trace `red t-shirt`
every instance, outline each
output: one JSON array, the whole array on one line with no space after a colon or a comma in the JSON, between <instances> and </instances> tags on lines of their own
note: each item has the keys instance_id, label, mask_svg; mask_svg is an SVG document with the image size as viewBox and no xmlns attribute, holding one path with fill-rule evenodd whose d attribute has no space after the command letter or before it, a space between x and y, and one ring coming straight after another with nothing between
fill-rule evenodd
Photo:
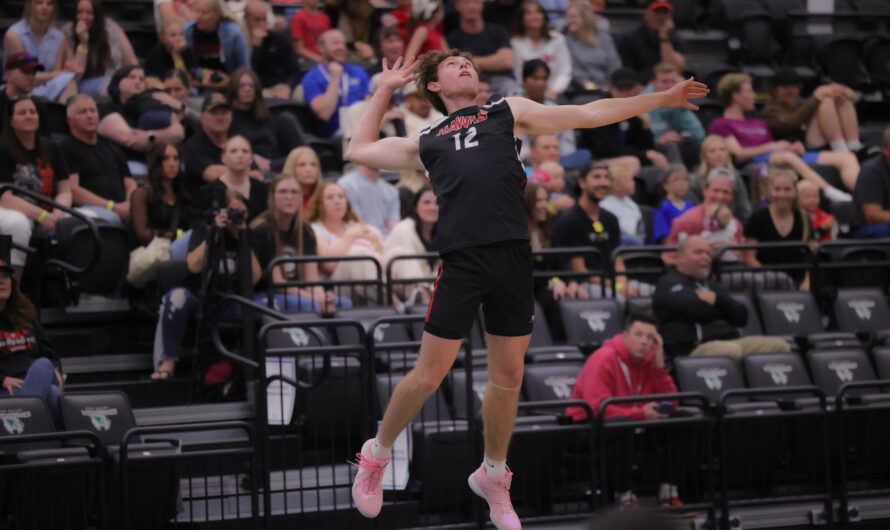
<instances>
[{"instance_id":1,"label":"red t-shirt","mask_svg":"<svg viewBox=\"0 0 890 530\"><path fill-rule=\"evenodd\" d=\"M832 233L831 229L826 229L822 228L822 224L829 220L835 221L835 217L819 209L814 213L809 214L812 223L813 237L820 242L828 241L832 239Z\"/></svg>"},{"instance_id":2,"label":"red t-shirt","mask_svg":"<svg viewBox=\"0 0 890 530\"><path fill-rule=\"evenodd\" d=\"M329 18L325 13L320 11L314 14L310 14L305 10L301 10L292 18L290 23L292 39L298 39L302 41L306 49L314 53L319 53L317 47L317 40L320 35L331 27Z\"/></svg>"},{"instance_id":3,"label":"red t-shirt","mask_svg":"<svg viewBox=\"0 0 890 530\"><path fill-rule=\"evenodd\" d=\"M428 32L427 36L421 45L418 55L419 56L431 51L442 50L442 34L434 28L429 26L425 23L422 23L417 26L418 30L422 26L427 28Z\"/></svg>"}]
</instances>

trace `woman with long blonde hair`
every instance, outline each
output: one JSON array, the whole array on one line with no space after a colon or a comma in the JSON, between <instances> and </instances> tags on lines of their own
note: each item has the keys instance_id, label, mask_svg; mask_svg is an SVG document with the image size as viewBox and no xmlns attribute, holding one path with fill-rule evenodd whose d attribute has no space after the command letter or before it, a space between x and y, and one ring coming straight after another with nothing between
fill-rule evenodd
<instances>
[{"instance_id":1,"label":"woman with long blonde hair","mask_svg":"<svg viewBox=\"0 0 890 530\"><path fill-rule=\"evenodd\" d=\"M573 87L583 90L606 90L612 74L623 65L614 42L608 30L603 31L600 26L602 22L588 2L575 0L566 10L566 44L571 58Z\"/></svg>"},{"instance_id":2,"label":"woman with long blonde hair","mask_svg":"<svg viewBox=\"0 0 890 530\"><path fill-rule=\"evenodd\" d=\"M285 160L282 172L287 175L293 175L301 186L303 198L302 211L305 213L309 203L321 179L321 173L320 162L317 155L313 149L309 147L298 147L290 152Z\"/></svg>"},{"instance_id":3,"label":"woman with long blonde hair","mask_svg":"<svg viewBox=\"0 0 890 530\"><path fill-rule=\"evenodd\" d=\"M309 202L306 212L306 219L310 222L318 243L318 253L322 256L368 256L382 263L383 235L378 229L362 222L352 208L345 191L340 185L334 182L322 182ZM320 264L320 272L334 280L368 280L377 278L377 267L367 259L358 261L328 262Z\"/></svg>"}]
</instances>

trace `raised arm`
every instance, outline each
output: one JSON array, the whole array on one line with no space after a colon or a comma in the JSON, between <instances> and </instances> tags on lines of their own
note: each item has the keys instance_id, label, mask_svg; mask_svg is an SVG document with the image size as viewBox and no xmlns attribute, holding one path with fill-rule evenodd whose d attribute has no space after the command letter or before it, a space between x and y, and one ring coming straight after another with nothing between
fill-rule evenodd
<instances>
[{"instance_id":1,"label":"raised arm","mask_svg":"<svg viewBox=\"0 0 890 530\"><path fill-rule=\"evenodd\" d=\"M375 168L392 170L413 169L424 169L419 156L419 139L391 137L379 139L380 125L393 91L406 85L413 80L412 73L420 63L411 58L403 64L400 57L391 68L387 67L386 60L383 58L383 71L378 82L378 87L370 99L356 126L345 154L346 158L357 164Z\"/></svg>"},{"instance_id":2,"label":"raised arm","mask_svg":"<svg viewBox=\"0 0 890 530\"><path fill-rule=\"evenodd\" d=\"M689 100L704 97L710 92L707 86L691 78L666 91L641 95L629 98L599 100L583 105L545 106L524 98L514 97L506 98L515 118L514 128L518 137L527 134L548 134L570 129L598 127L622 121L661 107L682 107L698 110Z\"/></svg>"}]
</instances>

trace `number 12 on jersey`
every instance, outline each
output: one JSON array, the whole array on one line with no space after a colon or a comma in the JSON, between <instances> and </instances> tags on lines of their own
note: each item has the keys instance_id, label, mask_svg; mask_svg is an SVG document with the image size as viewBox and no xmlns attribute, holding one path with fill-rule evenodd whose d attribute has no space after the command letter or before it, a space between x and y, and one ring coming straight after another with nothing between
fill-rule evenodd
<instances>
[{"instance_id":1,"label":"number 12 on jersey","mask_svg":"<svg viewBox=\"0 0 890 530\"><path fill-rule=\"evenodd\" d=\"M466 133L463 137L463 148L467 149L478 146L480 144L475 140L476 134L476 127L470 127L466 132ZM455 143L455 150L458 151L462 149L461 142L461 133L459 132L453 136Z\"/></svg>"}]
</instances>

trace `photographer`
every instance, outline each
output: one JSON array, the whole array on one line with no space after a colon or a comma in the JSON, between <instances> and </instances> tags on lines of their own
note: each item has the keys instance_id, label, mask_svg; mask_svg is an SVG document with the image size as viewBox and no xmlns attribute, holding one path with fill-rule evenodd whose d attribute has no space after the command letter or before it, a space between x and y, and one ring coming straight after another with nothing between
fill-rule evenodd
<instances>
[{"instance_id":1,"label":"photographer","mask_svg":"<svg viewBox=\"0 0 890 530\"><path fill-rule=\"evenodd\" d=\"M227 190L225 194L224 207L215 211L212 225L200 224L193 229L186 261L191 275L182 287L175 287L165 294L162 300L154 348L154 360L155 372L151 375L152 379L165 380L172 376L186 330L188 319L197 312L202 301L199 297L203 285L207 286L205 302L210 309L221 294L235 291L238 285L239 269L238 248L242 230L246 230L247 200L237 191ZM250 252L251 280L255 286L262 276L262 270L252 248ZM234 316L234 312L229 306L221 318L230 318Z\"/></svg>"},{"instance_id":2,"label":"photographer","mask_svg":"<svg viewBox=\"0 0 890 530\"><path fill-rule=\"evenodd\" d=\"M225 142L221 158L224 169L219 178L201 188L199 192L199 200L207 208L210 204L210 197L228 190L236 191L245 198L247 209L247 223L251 222L267 208L268 187L265 182L251 177L251 165L253 154L250 143L242 136L233 136Z\"/></svg>"}]
</instances>

